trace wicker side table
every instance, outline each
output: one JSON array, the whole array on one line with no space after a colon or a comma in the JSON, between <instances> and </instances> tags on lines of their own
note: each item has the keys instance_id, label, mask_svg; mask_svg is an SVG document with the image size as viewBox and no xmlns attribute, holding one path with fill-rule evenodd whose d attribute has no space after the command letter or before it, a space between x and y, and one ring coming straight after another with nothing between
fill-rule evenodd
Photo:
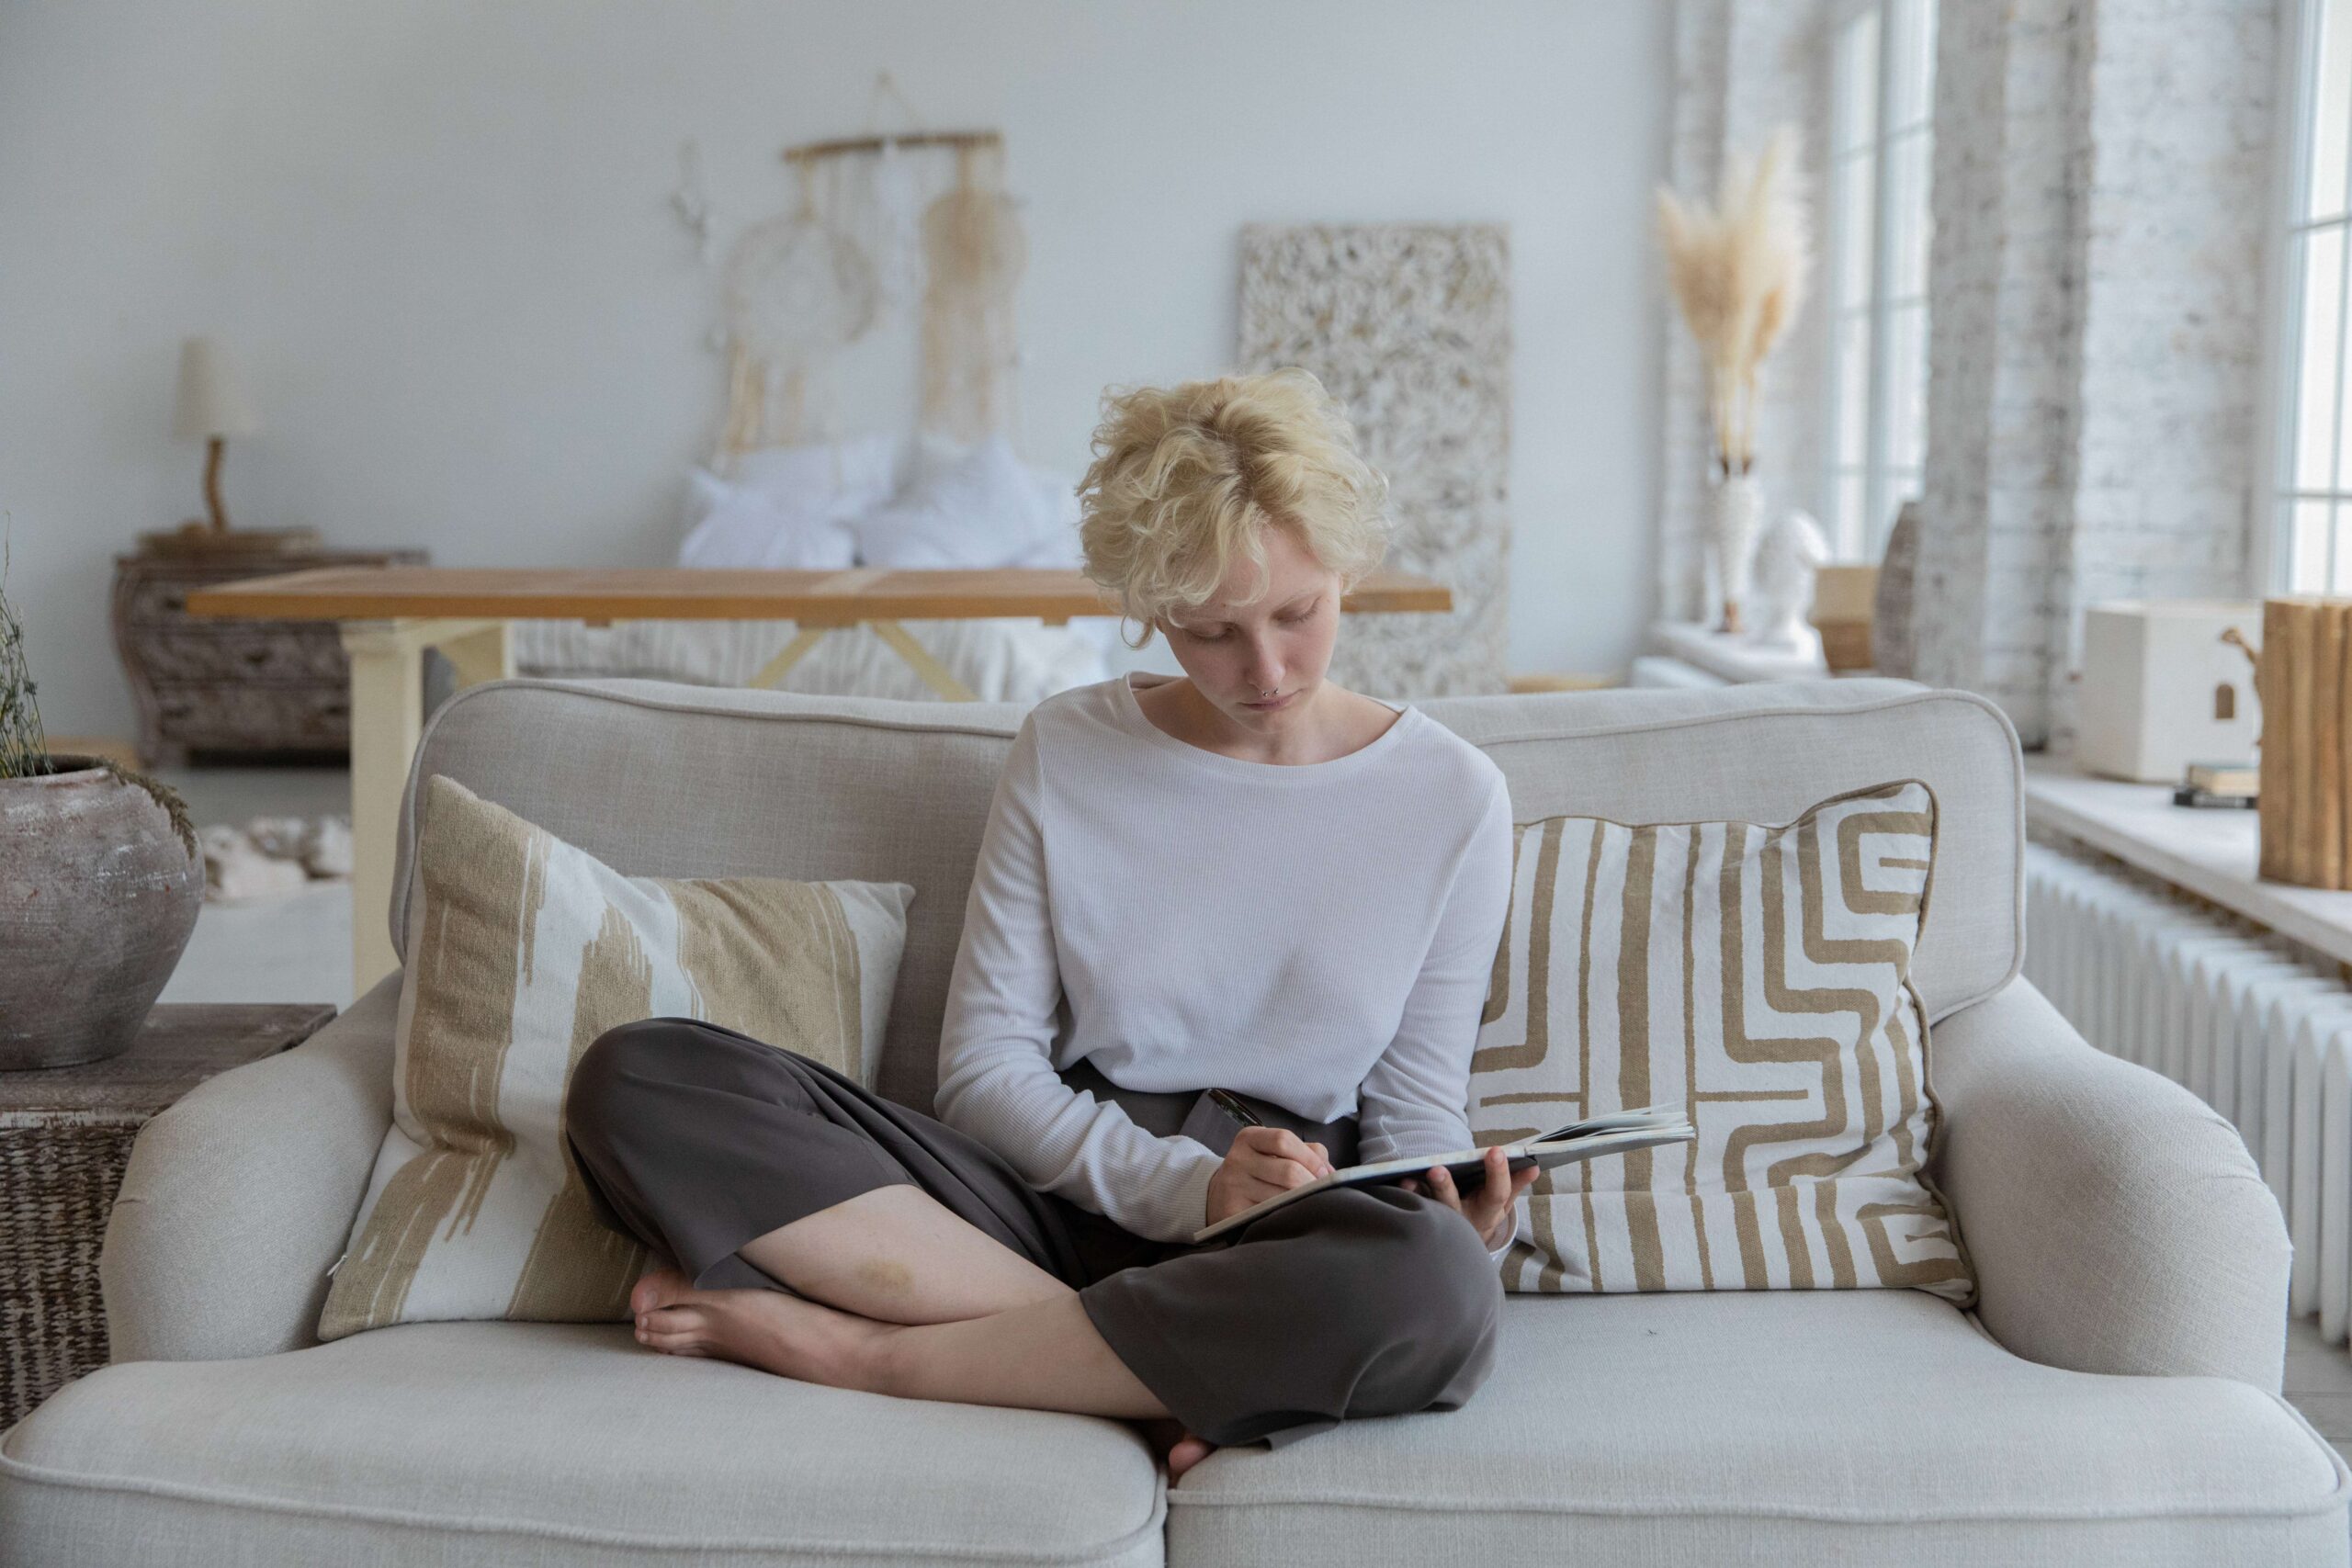
<instances>
[{"instance_id":1,"label":"wicker side table","mask_svg":"<svg viewBox=\"0 0 2352 1568\"><path fill-rule=\"evenodd\" d=\"M107 1338L96 1267L107 1217L139 1129L199 1082L220 1072L300 1043L335 1015L331 1005L163 1005L154 1007L131 1049L108 1060L74 1067L0 1074L0 1430L6 1429L62 1385L107 1361Z\"/></svg>"}]
</instances>

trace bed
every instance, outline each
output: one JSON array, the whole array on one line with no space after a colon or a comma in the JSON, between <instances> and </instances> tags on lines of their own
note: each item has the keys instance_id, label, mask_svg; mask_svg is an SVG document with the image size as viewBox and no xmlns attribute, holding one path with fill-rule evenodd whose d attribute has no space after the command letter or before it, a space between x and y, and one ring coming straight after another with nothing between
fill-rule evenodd
<instances>
[{"instance_id":1,"label":"bed","mask_svg":"<svg viewBox=\"0 0 2352 1568\"><path fill-rule=\"evenodd\" d=\"M678 566L838 570L859 566L940 569L1021 566L1077 568L1080 563L1075 481L1023 461L1001 434L967 445L927 433L881 433L821 443L723 454L710 466L692 468ZM549 676L626 676L717 685L751 685L799 630L793 621L642 621L597 626L580 621L518 621L512 634L516 672ZM905 631L979 700L1032 704L1060 690L1102 680L1136 664L1113 618L1083 618L1055 627L1030 617L914 622ZM829 634L769 685L788 691L930 700L937 695L899 651L862 625Z\"/></svg>"}]
</instances>

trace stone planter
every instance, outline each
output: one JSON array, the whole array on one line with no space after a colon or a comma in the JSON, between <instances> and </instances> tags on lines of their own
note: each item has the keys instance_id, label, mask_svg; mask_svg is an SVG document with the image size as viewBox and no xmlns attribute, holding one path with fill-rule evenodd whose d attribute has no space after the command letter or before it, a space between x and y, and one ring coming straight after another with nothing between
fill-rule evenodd
<instances>
[{"instance_id":1,"label":"stone planter","mask_svg":"<svg viewBox=\"0 0 2352 1568\"><path fill-rule=\"evenodd\" d=\"M54 1067L96 1060L127 1050L175 965L192 930L204 892L203 862L183 841L167 811L146 790L80 758L52 758L61 773L0 781L0 1069Z\"/></svg>"}]
</instances>

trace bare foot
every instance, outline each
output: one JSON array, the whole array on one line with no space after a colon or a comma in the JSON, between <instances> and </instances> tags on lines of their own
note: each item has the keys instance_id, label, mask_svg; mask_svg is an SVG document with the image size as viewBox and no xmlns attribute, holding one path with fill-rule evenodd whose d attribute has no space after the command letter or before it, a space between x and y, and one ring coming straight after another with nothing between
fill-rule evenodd
<instances>
[{"instance_id":1,"label":"bare foot","mask_svg":"<svg viewBox=\"0 0 2352 1568\"><path fill-rule=\"evenodd\" d=\"M697 1291L678 1269L666 1268L646 1274L634 1287L629 1300L639 1342L665 1354L728 1359L793 1379L838 1387L873 1389L876 1376L875 1351L890 1327L779 1291L747 1289Z\"/></svg>"},{"instance_id":2,"label":"bare foot","mask_svg":"<svg viewBox=\"0 0 2352 1568\"><path fill-rule=\"evenodd\" d=\"M1215 1450L1215 1446L1183 1429L1180 1424L1170 1418L1139 1423L1150 1446L1167 1466L1171 1484Z\"/></svg>"}]
</instances>

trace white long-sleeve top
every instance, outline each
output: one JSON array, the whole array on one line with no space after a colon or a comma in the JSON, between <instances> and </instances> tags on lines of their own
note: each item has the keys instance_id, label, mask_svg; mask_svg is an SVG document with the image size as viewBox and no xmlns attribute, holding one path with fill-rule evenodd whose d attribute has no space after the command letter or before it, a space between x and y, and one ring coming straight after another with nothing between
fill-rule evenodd
<instances>
[{"instance_id":1,"label":"white long-sleeve top","mask_svg":"<svg viewBox=\"0 0 2352 1568\"><path fill-rule=\"evenodd\" d=\"M1057 1071L1084 1058L1117 1087L1142 1091L1239 1089L1317 1122L1357 1114L1361 1159L1369 1161L1473 1147L1465 1113L1470 1063L1509 904L1513 855L1510 797L1500 769L1480 750L1411 705L1373 742L1339 759L1304 766L1255 762L1198 748L1161 730L1142 712L1134 690L1170 678L1139 672L1057 693L1035 706L1018 730L991 800L950 982L940 1046L937 1114L1001 1154L1028 1179L1152 1240L1183 1241L1206 1222L1206 1189L1221 1157L1196 1139L1147 1133L1116 1104L1065 1085Z\"/></svg>"}]
</instances>

